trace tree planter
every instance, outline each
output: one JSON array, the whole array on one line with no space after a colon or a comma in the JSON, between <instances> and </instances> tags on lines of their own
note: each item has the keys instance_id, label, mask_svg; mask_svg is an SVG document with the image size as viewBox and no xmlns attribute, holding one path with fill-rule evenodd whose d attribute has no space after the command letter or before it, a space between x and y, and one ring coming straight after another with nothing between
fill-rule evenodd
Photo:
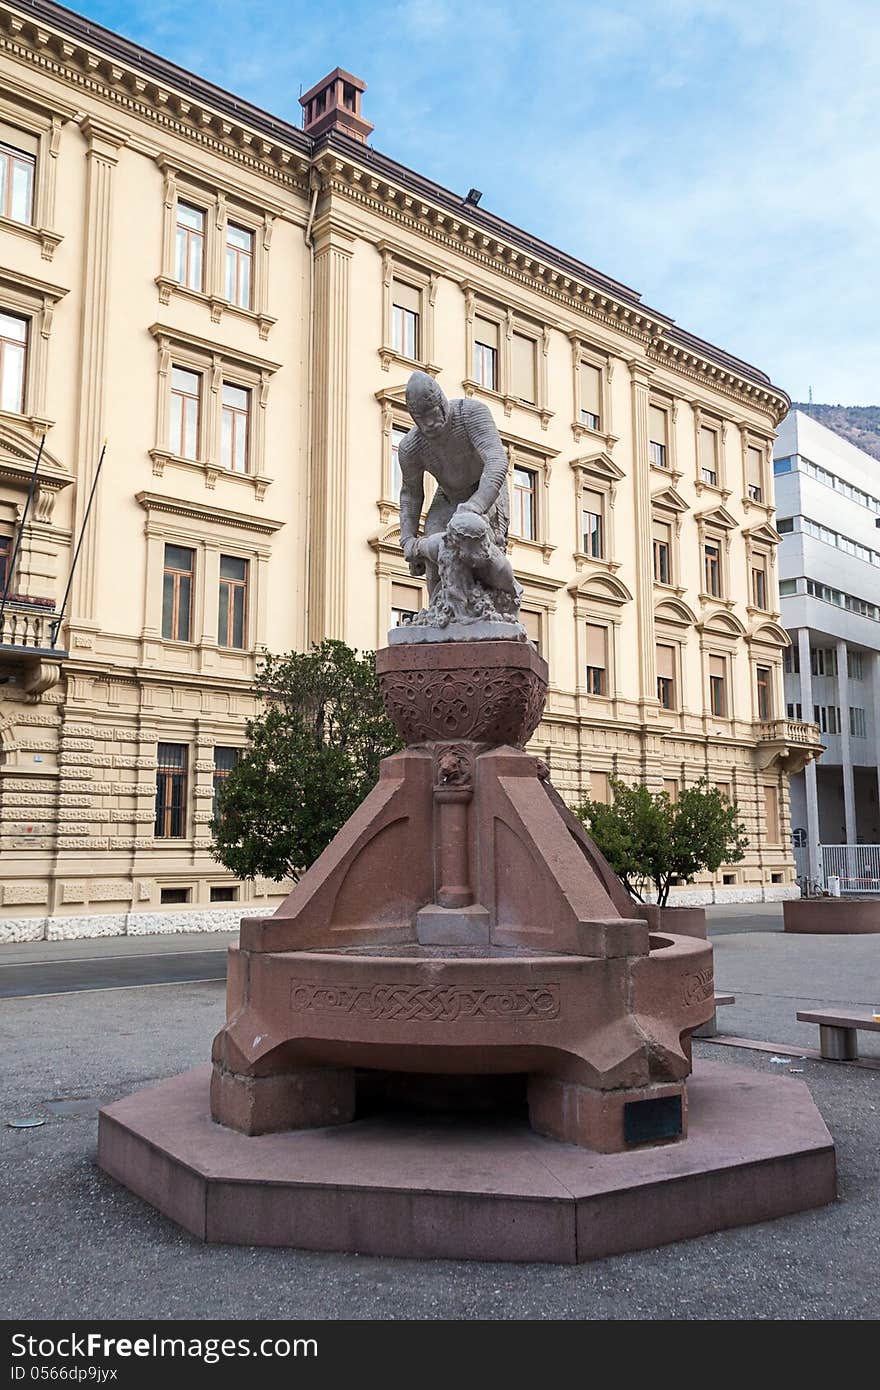
<instances>
[{"instance_id":1,"label":"tree planter","mask_svg":"<svg viewBox=\"0 0 880 1390\"><path fill-rule=\"evenodd\" d=\"M643 904L636 909L639 915L644 917L652 931L663 931L675 935L687 936L707 940L707 930L705 908L698 906L673 906L659 907L655 904Z\"/></svg>"}]
</instances>

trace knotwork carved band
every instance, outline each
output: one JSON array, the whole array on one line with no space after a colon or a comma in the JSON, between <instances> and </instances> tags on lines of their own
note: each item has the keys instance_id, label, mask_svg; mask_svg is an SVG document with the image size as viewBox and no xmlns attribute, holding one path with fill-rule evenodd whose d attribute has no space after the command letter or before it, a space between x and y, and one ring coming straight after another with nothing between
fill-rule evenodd
<instances>
[{"instance_id":1,"label":"knotwork carved band","mask_svg":"<svg viewBox=\"0 0 880 1390\"><path fill-rule=\"evenodd\" d=\"M408 744L434 740L463 739L522 747L537 727L542 714L546 688L543 682L530 670L474 667L449 671L423 670L388 671L380 674L380 686L386 709L395 726Z\"/></svg>"},{"instance_id":2,"label":"knotwork carved band","mask_svg":"<svg viewBox=\"0 0 880 1390\"><path fill-rule=\"evenodd\" d=\"M407 984L369 984L362 986L293 983L290 1002L295 1010L362 1015L371 1021L388 1020L407 1022L458 1022L469 1019L499 1019L522 1018L544 1020L558 1018L560 1009L559 986L555 984L494 989L478 987Z\"/></svg>"}]
</instances>

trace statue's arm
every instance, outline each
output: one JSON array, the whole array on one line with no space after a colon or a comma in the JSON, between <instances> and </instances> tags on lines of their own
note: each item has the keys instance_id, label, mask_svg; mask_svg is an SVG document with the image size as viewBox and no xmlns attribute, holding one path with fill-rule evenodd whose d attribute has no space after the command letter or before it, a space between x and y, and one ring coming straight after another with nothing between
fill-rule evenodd
<instances>
[{"instance_id":1,"label":"statue's arm","mask_svg":"<svg viewBox=\"0 0 880 1390\"><path fill-rule=\"evenodd\" d=\"M465 417L468 436L482 462L482 470L478 486L466 505L469 509L487 513L496 501L507 480L508 459L497 429L488 407L481 402L469 400Z\"/></svg>"},{"instance_id":2,"label":"statue's arm","mask_svg":"<svg viewBox=\"0 0 880 1390\"><path fill-rule=\"evenodd\" d=\"M399 502L400 518L401 546L405 551L407 542L417 537L424 500L424 470L421 462L417 443L406 437L399 443L398 458L402 479Z\"/></svg>"}]
</instances>

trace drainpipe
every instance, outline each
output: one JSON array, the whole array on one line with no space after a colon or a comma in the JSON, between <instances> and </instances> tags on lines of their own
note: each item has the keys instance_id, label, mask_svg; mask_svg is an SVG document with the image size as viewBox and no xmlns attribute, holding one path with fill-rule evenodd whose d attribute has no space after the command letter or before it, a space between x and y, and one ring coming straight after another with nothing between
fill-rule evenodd
<instances>
[{"instance_id":1,"label":"drainpipe","mask_svg":"<svg viewBox=\"0 0 880 1390\"><path fill-rule=\"evenodd\" d=\"M310 646L310 622L311 598L310 573L310 556L312 541L311 526L312 474L312 461L311 457L312 441L315 319L314 308L315 255L312 233L317 200L321 185L320 173L312 166L310 173L311 203L304 238L309 251L308 326L307 395L306 442L307 486L306 507L305 584L305 647Z\"/></svg>"}]
</instances>

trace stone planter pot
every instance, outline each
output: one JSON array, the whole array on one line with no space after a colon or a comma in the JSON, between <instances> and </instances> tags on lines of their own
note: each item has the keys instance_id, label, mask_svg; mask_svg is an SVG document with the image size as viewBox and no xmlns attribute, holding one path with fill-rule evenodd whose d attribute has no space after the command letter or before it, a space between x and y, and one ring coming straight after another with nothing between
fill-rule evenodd
<instances>
[{"instance_id":1,"label":"stone planter pot","mask_svg":"<svg viewBox=\"0 0 880 1390\"><path fill-rule=\"evenodd\" d=\"M634 910L647 921L652 931L662 931L674 935L686 936L703 940L707 939L707 930L705 909L699 906L659 907L655 904L644 904Z\"/></svg>"},{"instance_id":2,"label":"stone planter pot","mask_svg":"<svg viewBox=\"0 0 880 1390\"><path fill-rule=\"evenodd\" d=\"M789 933L814 934L863 934L880 933L880 895L872 898L809 898L788 900L783 903L784 932Z\"/></svg>"}]
</instances>

